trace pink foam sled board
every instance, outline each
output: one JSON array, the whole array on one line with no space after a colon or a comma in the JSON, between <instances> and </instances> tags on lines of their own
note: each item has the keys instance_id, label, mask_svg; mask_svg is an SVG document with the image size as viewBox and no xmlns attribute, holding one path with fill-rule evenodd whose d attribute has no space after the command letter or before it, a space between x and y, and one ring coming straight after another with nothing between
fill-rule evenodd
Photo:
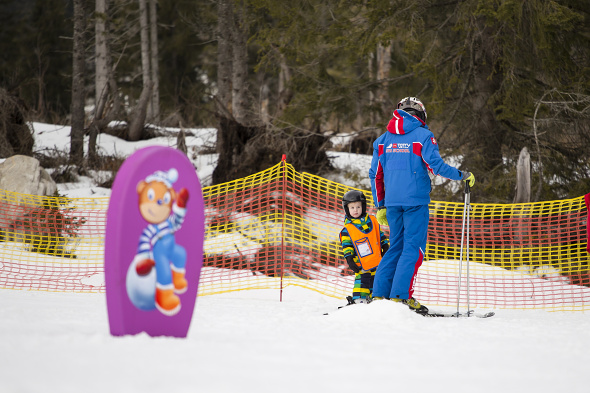
<instances>
[{"instance_id":1,"label":"pink foam sled board","mask_svg":"<svg viewBox=\"0 0 590 393\"><path fill-rule=\"evenodd\" d=\"M151 336L163 336L186 337L188 332L195 306L203 257L204 225L204 206L201 187L195 168L183 153L173 148L153 146L139 150L126 159L118 172L113 185L107 215L104 264L107 307L111 335L132 335L144 332ZM182 279L176 281L175 274L187 281L183 289Z\"/></svg>"}]
</instances>

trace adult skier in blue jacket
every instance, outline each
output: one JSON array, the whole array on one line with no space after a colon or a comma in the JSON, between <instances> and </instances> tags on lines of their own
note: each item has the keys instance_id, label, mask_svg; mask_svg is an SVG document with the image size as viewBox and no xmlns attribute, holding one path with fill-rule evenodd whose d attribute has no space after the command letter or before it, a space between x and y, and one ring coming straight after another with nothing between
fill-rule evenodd
<instances>
[{"instance_id":1,"label":"adult skier in blue jacket","mask_svg":"<svg viewBox=\"0 0 590 393\"><path fill-rule=\"evenodd\" d=\"M415 97L406 97L399 102L387 127L387 131L373 142L374 151L369 176L371 180L373 199L378 210L377 215L378 222L382 225L388 225L390 229L390 247L382 259L377 269L374 282L373 299L388 299L404 303L411 309L419 313L427 313L428 309L413 298L415 278L424 257L427 238L431 184L429 173L450 179L468 181L471 187L475 182L474 176L469 172L459 170L445 163L441 157L435 137L426 124L427 114L423 103Z\"/></svg>"}]
</instances>

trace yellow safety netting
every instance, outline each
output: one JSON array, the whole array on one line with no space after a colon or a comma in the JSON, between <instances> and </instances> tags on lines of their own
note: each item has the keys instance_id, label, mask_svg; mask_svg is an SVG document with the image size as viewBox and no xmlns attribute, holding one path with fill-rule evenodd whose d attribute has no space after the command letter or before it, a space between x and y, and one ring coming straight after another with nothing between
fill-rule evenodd
<instances>
[{"instance_id":1,"label":"yellow safety netting","mask_svg":"<svg viewBox=\"0 0 590 393\"><path fill-rule=\"evenodd\" d=\"M468 264L466 247L460 264L463 203L432 202L426 258L418 274L414 296L427 305L462 306L523 309L584 310L590 307L590 274L586 227L587 213L584 197L574 199L524 204L471 204ZM199 296L249 289L279 289L289 285L301 286L334 297L343 298L351 293L354 277L343 259L338 236L343 224L341 199L349 187L309 174L296 172L291 165L283 161L265 171L227 183L204 188L206 237L204 245L204 261L199 286ZM104 235L109 198L47 198L0 191L0 288L53 291L104 292ZM372 207L371 192L362 189L367 197Z\"/></svg>"}]
</instances>

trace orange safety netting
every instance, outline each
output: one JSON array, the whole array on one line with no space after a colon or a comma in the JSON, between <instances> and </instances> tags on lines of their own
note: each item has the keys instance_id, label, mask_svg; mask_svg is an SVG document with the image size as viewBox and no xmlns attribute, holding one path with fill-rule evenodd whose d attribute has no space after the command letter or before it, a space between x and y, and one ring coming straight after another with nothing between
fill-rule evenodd
<instances>
[{"instance_id":1,"label":"orange safety netting","mask_svg":"<svg viewBox=\"0 0 590 393\"><path fill-rule=\"evenodd\" d=\"M590 310L590 274L586 224L587 212L583 196L575 199L524 204L471 204L469 263L464 258L459 282L463 204L432 201L426 258L418 274L414 296L426 305L457 306L458 285L461 284L460 306L522 309L535 308L551 310ZM249 289L279 289L289 285L305 287L333 297L343 298L351 294L354 278L343 259L338 234L343 224L341 197L351 188L313 175L297 172L284 161L267 170L227 183L203 188L206 222L206 237L204 247L204 262L199 285L199 296ZM105 223L108 198L53 198L29 196L2 191L0 195L0 288L87 292L104 292L103 260ZM371 192L364 192L372 206Z\"/></svg>"}]
</instances>

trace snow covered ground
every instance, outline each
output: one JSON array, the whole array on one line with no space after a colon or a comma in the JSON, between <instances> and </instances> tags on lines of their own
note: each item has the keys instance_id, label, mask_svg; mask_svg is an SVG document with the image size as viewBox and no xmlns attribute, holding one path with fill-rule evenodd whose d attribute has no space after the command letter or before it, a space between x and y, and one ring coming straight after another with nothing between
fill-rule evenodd
<instances>
[{"instance_id":1,"label":"snow covered ground","mask_svg":"<svg viewBox=\"0 0 590 393\"><path fill-rule=\"evenodd\" d=\"M342 302L301 288L287 287L281 303L275 290L252 290L199 298L187 339L151 338L146 335L110 337L104 295L52 293L0 290L0 391L8 393L35 392L212 392L361 392L588 392L587 368L590 361L590 315L586 313L551 313L540 311L500 311L492 318L422 318L396 303L384 301L344 308L329 315L322 314L333 310Z\"/></svg>"},{"instance_id":2,"label":"snow covered ground","mask_svg":"<svg viewBox=\"0 0 590 393\"><path fill-rule=\"evenodd\" d=\"M146 335L114 337L109 334L105 294L55 293L32 291L0 290L0 393L77 392L123 393L180 392L218 393L225 392L428 392L589 392L587 369L590 364L590 313L498 310L493 318L424 318L410 312L401 304L384 301L344 308L324 316L344 302L299 287L286 287L280 303L278 290L251 290L198 298L188 338L152 338ZM69 137L69 128L35 124L38 135L36 149L68 145L62 140ZM60 185L61 192L73 197L109 195L109 190L98 188L89 177L77 183ZM144 143L129 144L102 134L99 143L102 149L128 155ZM194 157L201 180L209 177L214 157L204 157ZM197 150L215 134L210 130L203 130L186 143ZM150 142L173 146L174 138Z\"/></svg>"}]
</instances>

